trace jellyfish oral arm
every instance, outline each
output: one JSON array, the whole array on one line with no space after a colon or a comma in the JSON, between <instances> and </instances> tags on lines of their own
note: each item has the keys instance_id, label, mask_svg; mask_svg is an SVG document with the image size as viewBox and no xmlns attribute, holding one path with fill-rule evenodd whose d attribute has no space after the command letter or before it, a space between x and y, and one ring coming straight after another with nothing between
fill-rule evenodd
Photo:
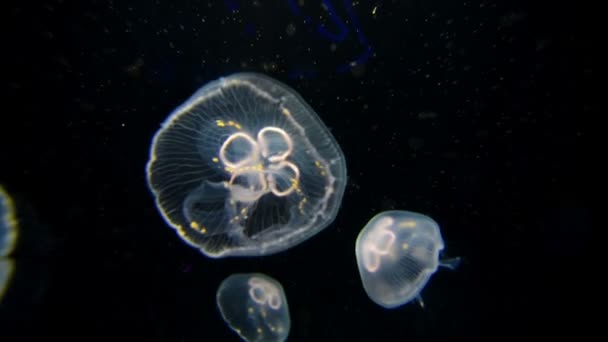
<instances>
[{"instance_id":1,"label":"jellyfish oral arm","mask_svg":"<svg viewBox=\"0 0 608 342\"><path fill-rule=\"evenodd\" d=\"M439 260L439 266L447 268L453 270L457 268L461 263L463 258L459 257L452 257L454 258L443 259Z\"/></svg>"}]
</instances>

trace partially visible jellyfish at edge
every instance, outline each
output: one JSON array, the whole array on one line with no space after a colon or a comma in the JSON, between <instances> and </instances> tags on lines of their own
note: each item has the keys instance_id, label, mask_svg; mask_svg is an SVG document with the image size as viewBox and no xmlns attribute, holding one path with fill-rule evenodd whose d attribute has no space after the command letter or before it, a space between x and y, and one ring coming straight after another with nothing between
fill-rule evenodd
<instances>
[{"instance_id":1,"label":"partially visible jellyfish at edge","mask_svg":"<svg viewBox=\"0 0 608 342\"><path fill-rule=\"evenodd\" d=\"M15 247L18 234L18 229L14 203L7 191L0 185L0 304L14 274L15 262L10 256Z\"/></svg>"},{"instance_id":2,"label":"partially visible jellyfish at edge","mask_svg":"<svg viewBox=\"0 0 608 342\"><path fill-rule=\"evenodd\" d=\"M15 246L18 234L17 222L14 203L10 196L2 186L0 186L0 257L5 257L11 254Z\"/></svg>"},{"instance_id":3,"label":"partially visible jellyfish at edge","mask_svg":"<svg viewBox=\"0 0 608 342\"><path fill-rule=\"evenodd\" d=\"M460 258L440 259L440 252L445 248L438 224L430 217L417 213L406 211L385 211L373 217L360 232L356 241L356 257L361 280L366 293L371 300L382 307L390 309L401 306L413 300L418 300L420 305L424 306L420 293L424 288L432 275L436 272L439 266L454 269L460 264Z\"/></svg>"},{"instance_id":4,"label":"partially visible jellyfish at edge","mask_svg":"<svg viewBox=\"0 0 608 342\"><path fill-rule=\"evenodd\" d=\"M15 261L11 258L0 258L0 305L2 304L2 300L12 280L15 269Z\"/></svg>"},{"instance_id":5,"label":"partially visible jellyfish at edge","mask_svg":"<svg viewBox=\"0 0 608 342\"><path fill-rule=\"evenodd\" d=\"M222 317L229 327L238 334L245 341L285 341L290 331L291 326L289 310L286 297L282 286L278 281L266 275L258 273L249 273L247 274L235 274L228 277L218 287L216 298L217 305Z\"/></svg>"},{"instance_id":6,"label":"partially visible jellyfish at edge","mask_svg":"<svg viewBox=\"0 0 608 342\"><path fill-rule=\"evenodd\" d=\"M148 184L156 199L157 207L167 223L177 231L181 238L207 256L215 258L231 256L258 256L274 254L288 249L310 238L332 223L340 207L346 183L346 162L338 143L314 111L293 89L269 77L253 73L239 73L208 83L171 114L154 137L147 166Z\"/></svg>"}]
</instances>

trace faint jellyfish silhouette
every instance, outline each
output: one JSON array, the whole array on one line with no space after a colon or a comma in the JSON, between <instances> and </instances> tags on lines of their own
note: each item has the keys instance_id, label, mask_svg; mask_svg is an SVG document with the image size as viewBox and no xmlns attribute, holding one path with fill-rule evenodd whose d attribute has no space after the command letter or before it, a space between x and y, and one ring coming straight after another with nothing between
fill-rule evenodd
<instances>
[{"instance_id":1,"label":"faint jellyfish silhouette","mask_svg":"<svg viewBox=\"0 0 608 342\"><path fill-rule=\"evenodd\" d=\"M347 23L351 24L354 33L363 51L355 57L351 57L347 63L340 64L336 69L338 73L343 73L364 65L373 54L373 50L366 37L363 32L362 26L355 12L355 2L347 0L343 1L343 6L347 13L348 17L346 21L340 18L335 8L330 0L321 0L321 7L328 16L327 21L331 23L337 31L335 32L328 28L319 15L306 15L301 7L306 2L298 2L294 0L288 0L288 4L290 9L297 17L301 18L303 23L308 26L316 26L317 33L322 37L333 43L340 43L346 40L349 35L349 31ZM306 77L313 74L305 69L295 69L290 72L290 77ZM378 6L374 3L374 12ZM363 5L359 2L357 2L359 7Z\"/></svg>"},{"instance_id":2,"label":"faint jellyfish silhouette","mask_svg":"<svg viewBox=\"0 0 608 342\"><path fill-rule=\"evenodd\" d=\"M405 304L416 298L423 307L420 294L430 278L440 265L454 270L460 262L460 257L439 260L439 254L445 248L438 224L428 216L408 211L385 211L373 217L361 231L356 241L356 257L359 271L363 286L370 299L379 305L386 308L394 308Z\"/></svg>"},{"instance_id":3,"label":"faint jellyfish silhouette","mask_svg":"<svg viewBox=\"0 0 608 342\"><path fill-rule=\"evenodd\" d=\"M287 66L288 71L287 76L292 79L317 78L324 73L324 68L317 63L319 50L323 48L323 66L329 65L339 73L351 72L356 76L362 76L366 63L373 55L373 49L364 32L363 24L359 18L358 12L368 16L371 11L373 18L380 4L376 1L360 1L344 0L341 4L331 0L309 1L288 0L287 5L291 13L264 10L261 2L224 0L225 8L232 13L239 11L243 16L243 20L237 22L242 28L242 35L248 39L257 40L261 32L267 32L275 29L277 23L264 16L268 14L284 16L290 22L285 29L288 36L292 38L293 47L287 53L287 59L291 61ZM305 33L312 33L313 37L319 37L323 39L319 44L308 45L309 36ZM329 56L324 52L328 42L333 56ZM293 37L306 40L295 40L302 43L294 43Z\"/></svg>"},{"instance_id":4,"label":"faint jellyfish silhouette","mask_svg":"<svg viewBox=\"0 0 608 342\"><path fill-rule=\"evenodd\" d=\"M346 183L346 165L343 153L332 135L316 114L296 92L280 82L259 74L249 73L238 73L207 84L171 114L154 137L147 166L148 183L156 198L157 207L168 224L177 230L183 239L209 257L244 256L257 256L278 253L305 241L329 225L334 219L340 206Z\"/></svg>"},{"instance_id":5,"label":"faint jellyfish silhouette","mask_svg":"<svg viewBox=\"0 0 608 342\"><path fill-rule=\"evenodd\" d=\"M284 291L280 283L271 277L257 273L250 274L234 274L225 279L219 286L216 297L217 305L224 320L232 330L236 332L246 341L285 341L290 331L290 318L288 306Z\"/></svg>"},{"instance_id":6,"label":"faint jellyfish silhouette","mask_svg":"<svg viewBox=\"0 0 608 342\"><path fill-rule=\"evenodd\" d=\"M12 199L10 196L2 186L0 186L0 257L5 257L12 253L18 236L17 221L15 211L15 207Z\"/></svg>"},{"instance_id":7,"label":"faint jellyfish silhouette","mask_svg":"<svg viewBox=\"0 0 608 342\"><path fill-rule=\"evenodd\" d=\"M0 261L0 304L2 304L2 299L4 296L13 276L15 265L14 267L15 261L11 258L2 258Z\"/></svg>"}]
</instances>

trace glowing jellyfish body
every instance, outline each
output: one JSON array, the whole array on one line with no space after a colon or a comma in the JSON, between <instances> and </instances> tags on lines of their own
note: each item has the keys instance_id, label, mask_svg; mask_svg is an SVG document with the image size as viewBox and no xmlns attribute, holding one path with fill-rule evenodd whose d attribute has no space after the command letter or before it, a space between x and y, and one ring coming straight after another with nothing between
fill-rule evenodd
<instances>
[{"instance_id":1,"label":"glowing jellyfish body","mask_svg":"<svg viewBox=\"0 0 608 342\"><path fill-rule=\"evenodd\" d=\"M429 217L421 214L405 211L386 211L374 216L361 231L356 242L356 257L360 275L365 291L372 301L386 308L394 308L407 303L416 298L420 299L420 293L439 266L454 268L458 265L460 258L440 260L439 255L444 248L444 244L438 224Z\"/></svg>"},{"instance_id":2,"label":"glowing jellyfish body","mask_svg":"<svg viewBox=\"0 0 608 342\"><path fill-rule=\"evenodd\" d=\"M222 282L218 289L216 299L218 307L223 318L230 328L236 332L246 341L285 341L290 331L290 318L288 306L284 291L280 283L271 277L257 273L250 274L239 274L231 275Z\"/></svg>"},{"instance_id":3,"label":"glowing jellyfish body","mask_svg":"<svg viewBox=\"0 0 608 342\"><path fill-rule=\"evenodd\" d=\"M14 272L14 260L7 258L13 251L17 237L17 222L15 214L15 207L12 199L2 186L0 186L0 302L1 302Z\"/></svg>"},{"instance_id":4,"label":"glowing jellyfish body","mask_svg":"<svg viewBox=\"0 0 608 342\"><path fill-rule=\"evenodd\" d=\"M4 257L9 255L13 251L17 237L17 221L15 217L15 208L12 200L8 193L0 185L0 257Z\"/></svg>"},{"instance_id":5,"label":"glowing jellyfish body","mask_svg":"<svg viewBox=\"0 0 608 342\"><path fill-rule=\"evenodd\" d=\"M183 239L211 257L268 255L285 250L304 241L328 226L334 219L341 203L346 181L346 165L343 153L330 132L315 113L296 92L275 80L258 74L241 73L217 80L203 87L173 113L164 123L154 138L147 167L148 183L156 198L157 206L168 224L177 230Z\"/></svg>"}]
</instances>

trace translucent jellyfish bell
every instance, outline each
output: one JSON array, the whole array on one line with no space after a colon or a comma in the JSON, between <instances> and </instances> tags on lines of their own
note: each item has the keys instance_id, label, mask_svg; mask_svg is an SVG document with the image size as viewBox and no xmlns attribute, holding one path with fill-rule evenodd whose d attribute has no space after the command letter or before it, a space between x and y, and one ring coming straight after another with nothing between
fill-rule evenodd
<instances>
[{"instance_id":1,"label":"translucent jellyfish bell","mask_svg":"<svg viewBox=\"0 0 608 342\"><path fill-rule=\"evenodd\" d=\"M422 305L420 293L440 265L453 269L459 264L460 258L439 260L439 254L445 248L438 224L429 217L421 214L405 211L385 211L372 218L359 234L356 243L356 257L360 275L365 291L372 301L386 308L394 308L409 302L417 297Z\"/></svg>"},{"instance_id":2,"label":"translucent jellyfish bell","mask_svg":"<svg viewBox=\"0 0 608 342\"><path fill-rule=\"evenodd\" d=\"M14 270L14 260L7 257L13 252L18 234L17 223L14 204L11 197L1 185L0 188L0 304L5 293L10 283Z\"/></svg>"},{"instance_id":3,"label":"translucent jellyfish bell","mask_svg":"<svg viewBox=\"0 0 608 342\"><path fill-rule=\"evenodd\" d=\"M157 206L167 223L178 231L183 239L211 257L268 255L285 250L306 240L325 228L334 220L342 200L346 179L346 163L341 149L329 131L316 114L296 92L280 82L258 74L240 73L206 84L168 118L154 137L147 166L148 183L156 198Z\"/></svg>"},{"instance_id":4,"label":"translucent jellyfish bell","mask_svg":"<svg viewBox=\"0 0 608 342\"><path fill-rule=\"evenodd\" d=\"M18 231L17 226L17 222L15 214L15 207L12 199L2 186L0 186L0 257L8 256L14 249Z\"/></svg>"},{"instance_id":5,"label":"translucent jellyfish bell","mask_svg":"<svg viewBox=\"0 0 608 342\"><path fill-rule=\"evenodd\" d=\"M290 316L286 298L281 284L271 277L257 273L250 274L236 274L228 277L219 286L216 297L217 305L224 320L232 330L236 332L246 341L285 341L290 331Z\"/></svg>"}]
</instances>

